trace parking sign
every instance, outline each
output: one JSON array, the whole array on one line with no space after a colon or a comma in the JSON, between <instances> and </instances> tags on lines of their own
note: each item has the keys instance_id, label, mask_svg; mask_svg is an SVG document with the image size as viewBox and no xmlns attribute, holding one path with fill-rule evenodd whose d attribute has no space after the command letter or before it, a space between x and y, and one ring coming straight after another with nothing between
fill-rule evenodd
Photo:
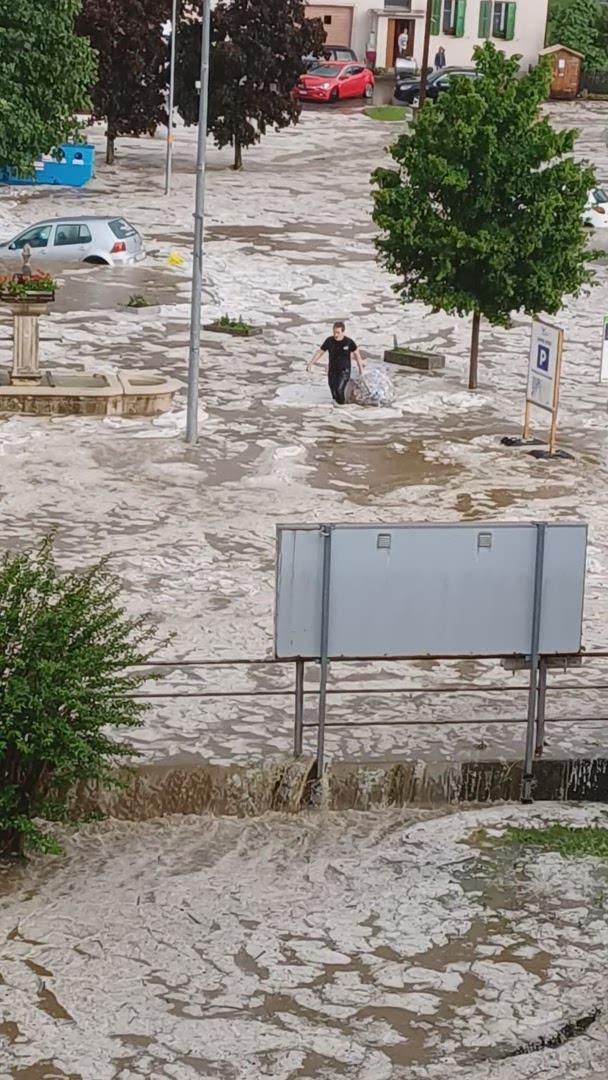
<instances>
[{"instance_id":1,"label":"parking sign","mask_svg":"<svg viewBox=\"0 0 608 1080\"><path fill-rule=\"evenodd\" d=\"M535 319L532 325L531 344L529 362L527 397L529 403L552 413L556 410L561 360L561 353L563 332L559 328Z\"/></svg>"}]
</instances>

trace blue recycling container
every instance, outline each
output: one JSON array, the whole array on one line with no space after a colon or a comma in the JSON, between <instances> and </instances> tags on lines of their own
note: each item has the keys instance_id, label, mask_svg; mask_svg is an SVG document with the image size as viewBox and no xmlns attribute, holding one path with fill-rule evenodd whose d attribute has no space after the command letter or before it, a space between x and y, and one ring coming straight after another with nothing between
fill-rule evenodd
<instances>
[{"instance_id":1,"label":"blue recycling container","mask_svg":"<svg viewBox=\"0 0 608 1080\"><path fill-rule=\"evenodd\" d=\"M27 177L18 174L17 170L8 168L0 169L0 184L15 186L27 186L43 184L58 185L73 187L82 187L91 180L95 173L95 147L88 144L65 144L60 147L63 154L62 159L58 161L50 155L45 155L35 163L33 176Z\"/></svg>"}]
</instances>

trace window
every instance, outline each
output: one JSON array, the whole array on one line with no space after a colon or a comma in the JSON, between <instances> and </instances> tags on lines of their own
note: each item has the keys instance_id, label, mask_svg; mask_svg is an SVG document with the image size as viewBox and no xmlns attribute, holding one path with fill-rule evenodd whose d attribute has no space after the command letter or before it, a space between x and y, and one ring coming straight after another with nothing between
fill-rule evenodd
<instances>
[{"instance_id":1,"label":"window","mask_svg":"<svg viewBox=\"0 0 608 1080\"><path fill-rule=\"evenodd\" d=\"M55 246L67 246L79 244L90 243L92 239L88 226L80 224L62 224L57 227L55 238Z\"/></svg>"},{"instance_id":2,"label":"window","mask_svg":"<svg viewBox=\"0 0 608 1080\"><path fill-rule=\"evenodd\" d=\"M505 0L495 0L493 7L492 24L492 35L496 38L507 40L513 40L515 31L516 2L505 2Z\"/></svg>"},{"instance_id":3,"label":"window","mask_svg":"<svg viewBox=\"0 0 608 1080\"><path fill-rule=\"evenodd\" d=\"M432 13L432 33L437 34L441 33L463 38L465 30L466 0L439 0L443 8L439 8L434 5Z\"/></svg>"},{"instance_id":4,"label":"window","mask_svg":"<svg viewBox=\"0 0 608 1080\"><path fill-rule=\"evenodd\" d=\"M327 15L324 15L323 20L324 25L331 25L332 21L332 17L333 16L325 14Z\"/></svg>"},{"instance_id":5,"label":"window","mask_svg":"<svg viewBox=\"0 0 608 1080\"><path fill-rule=\"evenodd\" d=\"M122 219L115 219L109 222L109 227L115 236L120 239L124 239L135 235L135 231L127 222Z\"/></svg>"},{"instance_id":6,"label":"window","mask_svg":"<svg viewBox=\"0 0 608 1080\"><path fill-rule=\"evenodd\" d=\"M13 242L10 246L10 250L22 250L27 244L32 248L45 248L47 247L52 225L35 226L24 233Z\"/></svg>"}]
</instances>

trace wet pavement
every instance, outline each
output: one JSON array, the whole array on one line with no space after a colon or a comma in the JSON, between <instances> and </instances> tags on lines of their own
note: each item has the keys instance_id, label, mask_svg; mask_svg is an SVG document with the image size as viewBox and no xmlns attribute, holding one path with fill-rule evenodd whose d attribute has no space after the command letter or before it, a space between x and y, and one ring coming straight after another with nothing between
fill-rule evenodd
<instances>
[{"instance_id":1,"label":"wet pavement","mask_svg":"<svg viewBox=\"0 0 608 1080\"><path fill-rule=\"evenodd\" d=\"M598 287L567 305L560 320L566 332L559 442L575 455L572 461L536 462L523 451L502 449L499 436L521 430L530 322L516 315L512 331L482 327L481 389L474 395L465 390L470 322L399 305L374 257L369 180L396 128L365 117L358 103L306 110L299 128L268 136L246 156L242 174L230 171L230 153L209 149L204 322L226 312L264 327L264 336L247 341L205 334L202 354L200 443L194 450L184 445L185 394L170 414L155 421L0 418L0 502L3 548L19 547L57 527L59 556L67 567L110 553L133 611L152 611L162 637L172 631L171 659L272 656L275 526L280 521L588 520L590 541L584 639L587 648L607 646L607 390L598 383L607 265L598 264ZM145 263L133 269L61 268L62 290L42 333L43 358L50 366L153 368L186 379L195 135L180 129L176 142L174 193L164 198L162 139L121 140L116 168L99 163L97 180L86 190L1 191L0 235L4 238L48 215L121 212L143 231L149 253ZM330 719L353 723L327 732L329 757L471 758L520 755L525 709L525 691L438 698L354 695L331 699ZM134 743L147 759L256 760L291 750L290 698L195 699L158 700ZM305 363L336 317L343 317L373 364L394 339L447 353L446 374L429 376L396 370L397 402L392 409L333 408L321 371L308 376ZM361 683L362 669L336 664L334 679L344 688L465 684L472 673L487 687L505 679L491 664L411 667L377 664ZM204 690L291 688L290 672L258 668L221 673L190 669L172 674L166 687L184 695ZM594 160L600 181L608 179L607 106L577 103L549 108L556 123L580 126L579 151ZM605 750L605 726L570 722L549 728L548 754L580 754ZM564 718L607 713L599 696L571 692L553 701L553 715ZM123 306L136 291L161 305L161 312L135 316ZM10 364L10 327L5 313L0 316L0 365ZM355 727L355 723L406 718L409 726ZM166 261L173 251L184 256L184 268L172 270ZM336 150L349 167L336 170ZM546 432L541 414L534 433Z\"/></svg>"},{"instance_id":2,"label":"wet pavement","mask_svg":"<svg viewBox=\"0 0 608 1080\"><path fill-rule=\"evenodd\" d=\"M606 824L606 808L539 807L459 812L442 817L424 812L330 813L250 819L168 818L145 824L109 823L85 826L67 841L64 859L37 858L27 867L0 875L0 1076L23 1080L131 1080L148 1078L257 1080L262 1077L356 1078L360 1080L482 1080L605 1077L607 1034L605 1028L608 868L600 859L565 860L559 855L511 849L499 839L506 824L560 820L573 825Z\"/></svg>"}]
</instances>

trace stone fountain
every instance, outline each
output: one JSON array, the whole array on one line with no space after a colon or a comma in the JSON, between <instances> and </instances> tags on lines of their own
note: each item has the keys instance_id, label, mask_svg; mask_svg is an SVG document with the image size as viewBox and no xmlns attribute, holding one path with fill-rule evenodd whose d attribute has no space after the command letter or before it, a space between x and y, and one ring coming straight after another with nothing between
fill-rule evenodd
<instances>
[{"instance_id":1,"label":"stone fountain","mask_svg":"<svg viewBox=\"0 0 608 1080\"><path fill-rule=\"evenodd\" d=\"M9 305L13 316L13 363L10 373L0 372L0 412L39 415L154 416L169 410L175 393L182 387L180 383L157 372L143 371L118 371L111 373L99 373L80 371L40 371L40 318L48 313L55 298L55 285L49 275L34 274L30 266L31 250L27 245L22 252L22 268L12 278L0 280L0 302Z\"/></svg>"}]
</instances>

